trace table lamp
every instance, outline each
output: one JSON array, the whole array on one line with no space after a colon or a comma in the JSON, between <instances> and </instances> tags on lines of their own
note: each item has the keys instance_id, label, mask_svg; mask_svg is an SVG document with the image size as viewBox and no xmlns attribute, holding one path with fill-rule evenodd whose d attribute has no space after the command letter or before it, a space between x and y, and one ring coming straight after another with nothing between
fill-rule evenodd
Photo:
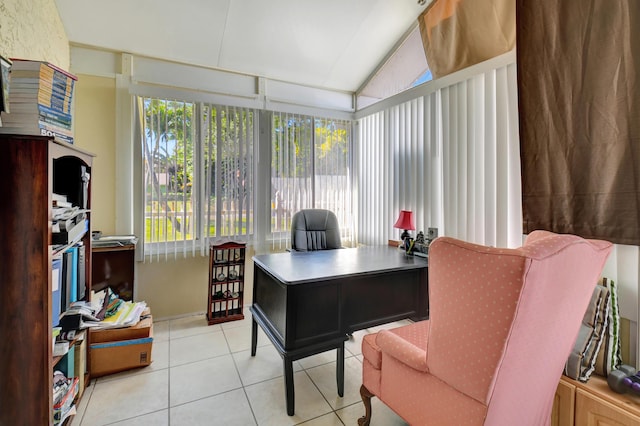
<instances>
[{"instance_id":1,"label":"table lamp","mask_svg":"<svg viewBox=\"0 0 640 426\"><path fill-rule=\"evenodd\" d=\"M401 235L401 240L403 241L407 238L411 237L408 231L411 230L415 230L415 227L413 219L413 215L412 211L401 210L398 218L395 224L394 223L394 228L402 229L404 230Z\"/></svg>"}]
</instances>

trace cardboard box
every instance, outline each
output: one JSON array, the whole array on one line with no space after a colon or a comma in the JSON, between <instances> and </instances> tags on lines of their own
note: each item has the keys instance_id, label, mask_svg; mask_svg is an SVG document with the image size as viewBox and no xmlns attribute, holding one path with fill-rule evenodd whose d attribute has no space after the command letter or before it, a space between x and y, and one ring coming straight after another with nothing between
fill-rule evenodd
<instances>
[{"instance_id":1,"label":"cardboard box","mask_svg":"<svg viewBox=\"0 0 640 426\"><path fill-rule=\"evenodd\" d=\"M91 335L90 356L90 371L91 377L98 377L119 372L150 365L152 361L153 327L151 317L141 321L135 326L119 329L92 331ZM110 336L116 340L96 342L93 340L97 332L98 340Z\"/></svg>"},{"instance_id":2,"label":"cardboard box","mask_svg":"<svg viewBox=\"0 0 640 426\"><path fill-rule=\"evenodd\" d=\"M90 340L91 344L128 340L144 338L149 337L151 333L150 330L152 326L152 317L150 316L144 319L143 319L133 326L123 328L119 328L96 330L90 329Z\"/></svg>"}]
</instances>

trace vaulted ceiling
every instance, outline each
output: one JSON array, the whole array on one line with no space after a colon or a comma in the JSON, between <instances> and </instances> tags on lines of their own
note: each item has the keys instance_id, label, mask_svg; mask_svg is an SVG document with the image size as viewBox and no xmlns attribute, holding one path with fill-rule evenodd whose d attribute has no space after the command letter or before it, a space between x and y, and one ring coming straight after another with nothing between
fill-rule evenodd
<instances>
[{"instance_id":1,"label":"vaulted ceiling","mask_svg":"<svg viewBox=\"0 0 640 426\"><path fill-rule=\"evenodd\" d=\"M356 92L414 26L418 16L430 1L422 5L413 0L127 0L55 0L62 21L71 43L226 70L311 86L350 92Z\"/></svg>"}]
</instances>

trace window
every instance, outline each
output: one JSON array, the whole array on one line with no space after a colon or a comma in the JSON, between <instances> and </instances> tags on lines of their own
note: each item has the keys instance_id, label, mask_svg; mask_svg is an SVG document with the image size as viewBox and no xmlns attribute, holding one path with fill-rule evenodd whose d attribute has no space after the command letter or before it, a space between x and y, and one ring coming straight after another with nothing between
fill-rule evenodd
<instances>
[{"instance_id":1,"label":"window","mask_svg":"<svg viewBox=\"0 0 640 426\"><path fill-rule=\"evenodd\" d=\"M333 211L339 220L343 245L351 245L353 238L353 230L350 172L351 121L281 113L273 113L271 127L272 131L271 140L271 231L273 248L282 248L290 244L289 237L291 218L296 211L306 208L321 208Z\"/></svg>"},{"instance_id":2,"label":"window","mask_svg":"<svg viewBox=\"0 0 640 426\"><path fill-rule=\"evenodd\" d=\"M142 240L145 254L165 255L192 252L207 253L209 239L215 237L227 237L246 240L253 232L252 207L254 112L250 109L201 104L180 101L138 97L137 107L140 114L142 136L144 171L144 236Z\"/></svg>"},{"instance_id":3,"label":"window","mask_svg":"<svg viewBox=\"0 0 640 426\"><path fill-rule=\"evenodd\" d=\"M398 46L383 62L374 72L365 83L357 92L357 105L359 110L422 83L433 80L426 59L419 27L416 22L415 26L407 35Z\"/></svg>"},{"instance_id":4,"label":"window","mask_svg":"<svg viewBox=\"0 0 640 426\"><path fill-rule=\"evenodd\" d=\"M258 115L253 109L138 96L136 105L139 112L144 168L144 237L140 239L146 256L184 256L188 253L208 255L209 240L218 238L271 243L273 249L285 249L290 243L290 224L293 213L304 208L324 208L333 211L339 219L343 246L353 245L354 225L351 194L350 160L352 121L274 112L265 113L263 117L271 121L271 135L265 133L263 143L271 147L269 169L257 168L254 157L258 144ZM257 184L270 179L270 194L258 195L254 190ZM255 215L272 219L266 229L262 225L259 232L256 227ZM265 200L256 207L256 199ZM258 169L265 176L257 176Z\"/></svg>"}]
</instances>

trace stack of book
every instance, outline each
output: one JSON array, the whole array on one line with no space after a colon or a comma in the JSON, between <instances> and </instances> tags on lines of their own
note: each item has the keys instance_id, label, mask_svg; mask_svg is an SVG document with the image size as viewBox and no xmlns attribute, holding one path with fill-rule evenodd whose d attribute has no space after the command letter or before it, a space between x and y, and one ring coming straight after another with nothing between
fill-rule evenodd
<instances>
[{"instance_id":1,"label":"stack of book","mask_svg":"<svg viewBox=\"0 0 640 426\"><path fill-rule=\"evenodd\" d=\"M9 89L9 112L0 112L0 118L3 124L0 128L0 133L22 134L52 136L73 144L72 111L73 89L77 77L47 62L12 59Z\"/></svg>"},{"instance_id":2,"label":"stack of book","mask_svg":"<svg viewBox=\"0 0 640 426\"><path fill-rule=\"evenodd\" d=\"M58 425L63 424L67 417L76 413L75 405L73 404L75 397L78 393L79 378L75 377L68 378L61 372L57 370L54 374L53 383L53 400L54 404L53 409L53 424Z\"/></svg>"}]
</instances>

